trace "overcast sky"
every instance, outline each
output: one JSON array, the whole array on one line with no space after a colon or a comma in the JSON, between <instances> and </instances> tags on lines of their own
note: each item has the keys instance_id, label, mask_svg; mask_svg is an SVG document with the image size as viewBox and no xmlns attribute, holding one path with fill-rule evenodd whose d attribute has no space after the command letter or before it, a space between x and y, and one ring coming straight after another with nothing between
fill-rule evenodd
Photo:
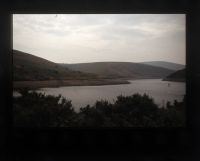
<instances>
[{"instance_id":1,"label":"overcast sky","mask_svg":"<svg viewBox=\"0 0 200 161\"><path fill-rule=\"evenodd\" d=\"M13 48L25 52L44 58L57 63L77 63L88 62L111 61L137 62L150 61L166 61L185 64L186 49L185 40L186 31L185 30L185 14L64 14L14 14L13 17Z\"/></svg>"}]
</instances>

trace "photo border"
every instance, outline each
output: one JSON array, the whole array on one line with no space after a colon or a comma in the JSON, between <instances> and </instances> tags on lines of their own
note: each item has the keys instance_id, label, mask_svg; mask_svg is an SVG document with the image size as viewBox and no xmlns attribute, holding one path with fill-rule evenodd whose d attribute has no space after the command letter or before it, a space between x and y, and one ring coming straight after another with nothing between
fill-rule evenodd
<instances>
[{"instance_id":1,"label":"photo border","mask_svg":"<svg viewBox=\"0 0 200 161\"><path fill-rule=\"evenodd\" d=\"M199 24L197 15L198 11L197 3L190 3L187 1L173 1L171 2L166 0L162 1L154 0L153 1L135 0L122 1L116 0L101 1L83 0L74 0L67 1L61 0L54 2L52 0L46 1L33 0L31 1L19 0L14 2L11 4L5 3L3 6L3 27L0 28L3 33L1 40L1 48L3 68L2 72L2 85L3 97L2 105L6 108L2 108L3 120L4 127L3 128L2 138L6 138L2 145L2 149L5 149L5 152L14 156L31 154L35 152L39 155L45 153L64 153L67 151L69 155L73 155L77 153L84 154L93 152L93 154L101 152L102 153L115 153L116 155L125 154L133 154L137 155L144 154L164 154L169 153L173 154L190 153L197 147L197 142L196 144L199 122L198 97L200 72L198 67L200 58L198 57L199 49L198 42ZM131 129L107 129L109 128L101 129L97 128L93 129L89 128L76 129L72 128L33 128L14 128L12 125L13 121L12 108L12 57L10 53L12 53L12 13L22 14L20 13L58 13L118 13L183 13L187 14L186 29L186 104L187 124L186 128L169 128Z\"/></svg>"}]
</instances>

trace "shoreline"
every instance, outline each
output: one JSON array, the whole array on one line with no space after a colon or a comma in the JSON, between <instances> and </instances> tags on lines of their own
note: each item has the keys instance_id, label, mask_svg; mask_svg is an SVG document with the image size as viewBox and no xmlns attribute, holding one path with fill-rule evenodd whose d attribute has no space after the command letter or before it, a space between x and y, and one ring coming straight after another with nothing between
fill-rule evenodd
<instances>
[{"instance_id":1,"label":"shoreline","mask_svg":"<svg viewBox=\"0 0 200 161\"><path fill-rule=\"evenodd\" d=\"M183 82L183 83L187 81L184 79L170 78L165 78L161 80L163 81L176 82Z\"/></svg>"},{"instance_id":2,"label":"shoreline","mask_svg":"<svg viewBox=\"0 0 200 161\"><path fill-rule=\"evenodd\" d=\"M42 88L56 88L61 87L80 86L96 86L111 85L130 84L130 80L147 79L159 79L161 78L127 78L109 79L104 78L100 79L94 79L88 80L84 79L68 80L51 80L33 81L13 81L13 89L16 90L26 88L30 90L36 90ZM175 80L171 80L161 79L162 81L182 82L184 82L185 81Z\"/></svg>"},{"instance_id":3,"label":"shoreline","mask_svg":"<svg viewBox=\"0 0 200 161\"><path fill-rule=\"evenodd\" d=\"M13 89L15 90L25 88L32 90L34 89L47 88L55 88L65 86L93 86L110 85L128 84L130 84L130 82L126 79L96 79L92 80L53 80L35 81L13 81Z\"/></svg>"}]
</instances>

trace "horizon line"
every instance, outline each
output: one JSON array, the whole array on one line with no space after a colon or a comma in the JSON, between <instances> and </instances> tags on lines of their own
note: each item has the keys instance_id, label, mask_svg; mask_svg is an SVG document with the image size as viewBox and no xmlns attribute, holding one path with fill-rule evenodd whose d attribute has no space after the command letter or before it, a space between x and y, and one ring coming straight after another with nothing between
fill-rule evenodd
<instances>
[{"instance_id":1,"label":"horizon line","mask_svg":"<svg viewBox=\"0 0 200 161\"><path fill-rule=\"evenodd\" d=\"M33 55L33 56L47 60L57 64L79 64L94 63L100 63L104 62L111 63L143 63L154 62L158 62L173 63L178 65L182 65L186 66L186 62L185 64L181 63L174 62L162 60L154 60L138 61L139 62L135 61L137 62L133 61L113 61L107 60L109 61L105 60L107 61L97 61L83 62L71 63L59 62L55 62L51 60L49 60L45 58L35 55L34 54L19 50L15 49L11 49L14 51L17 51L22 52L26 54Z\"/></svg>"}]
</instances>

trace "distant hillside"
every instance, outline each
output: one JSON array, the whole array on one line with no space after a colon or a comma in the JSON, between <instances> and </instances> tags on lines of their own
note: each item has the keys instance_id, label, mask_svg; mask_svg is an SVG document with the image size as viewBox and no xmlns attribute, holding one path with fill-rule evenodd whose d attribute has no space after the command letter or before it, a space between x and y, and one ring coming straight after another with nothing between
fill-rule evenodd
<instances>
[{"instance_id":1,"label":"distant hillside","mask_svg":"<svg viewBox=\"0 0 200 161\"><path fill-rule=\"evenodd\" d=\"M90 63L70 64L60 64L63 66L68 68L72 70L84 72L91 73L98 75L103 78L137 78L135 79L144 78L163 78L175 71L171 70L165 68L152 66L138 63L120 62L96 62L94 63Z\"/></svg>"},{"instance_id":2,"label":"distant hillside","mask_svg":"<svg viewBox=\"0 0 200 161\"><path fill-rule=\"evenodd\" d=\"M174 71L180 70L186 67L185 66L185 65L175 63L160 61L152 61L150 62L142 62L140 63L154 66L166 68L172 70L176 70Z\"/></svg>"},{"instance_id":3,"label":"distant hillside","mask_svg":"<svg viewBox=\"0 0 200 161\"><path fill-rule=\"evenodd\" d=\"M13 50L13 80L16 81L25 81L44 80L48 80L71 79L81 79L86 77L88 78L95 77L94 75L90 74L88 74L76 71L73 71L67 68L60 65L47 60L30 54L15 50Z\"/></svg>"},{"instance_id":4,"label":"distant hillside","mask_svg":"<svg viewBox=\"0 0 200 161\"><path fill-rule=\"evenodd\" d=\"M185 69L181 69L183 70L179 70L171 74L162 80L169 81L182 81L180 82L185 81L185 75L186 77L185 73Z\"/></svg>"}]
</instances>

